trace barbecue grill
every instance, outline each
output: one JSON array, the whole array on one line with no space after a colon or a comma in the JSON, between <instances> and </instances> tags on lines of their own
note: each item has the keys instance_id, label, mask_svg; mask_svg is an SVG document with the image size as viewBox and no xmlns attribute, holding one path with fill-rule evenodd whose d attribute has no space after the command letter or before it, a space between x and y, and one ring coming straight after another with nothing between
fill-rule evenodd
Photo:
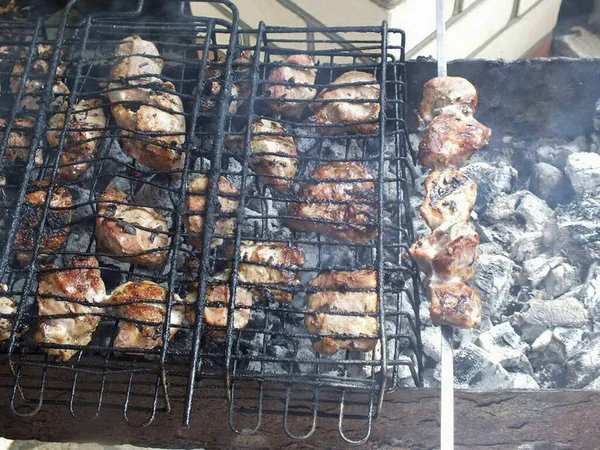
<instances>
[{"instance_id":1,"label":"barbecue grill","mask_svg":"<svg viewBox=\"0 0 600 450\"><path fill-rule=\"evenodd\" d=\"M2 90L0 108L8 120L0 146L0 161L4 156L15 116L30 114L35 120L27 162L3 165L2 207L0 276L18 302L12 335L1 349L15 377L10 408L18 416L32 416L42 409L49 393L64 393L55 400L78 418L93 419L107 409L122 409L126 421L135 426L147 426L159 415L181 411L184 426L192 424L192 406L201 398L228 397L230 425L238 434L257 433L266 414L283 414L286 435L300 439L311 436L318 420L339 420L338 433L349 442L363 442L369 437L372 420L380 413L385 393L406 386L422 386L422 363L419 310L419 274L412 261L403 256L414 237L408 210L413 155L407 135L407 90L403 31L386 27L290 28L260 24L257 30L240 30L236 6L225 0L215 2L230 10L231 21L189 15L181 1L176 21L166 23L143 18L144 0L139 0L130 12L90 14L74 25L67 20L76 0L68 5L59 26L51 27L41 19L30 23L8 22L0 24L0 45L12 46L1 64L3 81L10 79L13 62L22 60L25 68L17 94ZM333 161L361 161L374 177L375 193L377 238L371 243L343 243L314 233L289 231L284 225L286 207L296 196L264 187L249 166L252 120L269 116L265 86L269 74L288 55L304 51L320 62L316 84L322 90L344 71L358 70L374 74L381 87L379 133L371 136L318 134L316 125L298 120L282 120L287 133L297 139L299 169L293 183L308 181L316 166ZM160 329L163 345L153 349L115 347L113 340L121 320L110 312L96 313L102 320L87 346L36 343L32 337L39 320L36 307L37 277L46 270L38 261L21 267L15 260L15 234L21 223L27 186L32 180L49 180L49 190L65 185L73 194L73 225L66 247L50 254L39 247L43 231L50 226L49 201L45 201L33 251L33 262L40 256L52 257L62 267L73 255L96 255L108 293L123 282L151 280L168 288L167 316ZM67 124L61 131L59 147L49 150L45 140L56 67L62 59L70 65L65 80L69 88L67 118L80 99L103 98L117 43L134 33L157 44L165 64L161 79L172 82L184 104L187 129L182 150L186 157L178 179L165 172L148 169L121 153L119 142L120 129L111 117L102 133L101 144L90 169L79 180L65 182L57 177L60 156L69 144ZM366 269L376 270L379 330L377 350L364 354L351 351L325 357L309 349L313 335L304 330L305 296L311 292L305 281L321 270ZM99 193L117 179L139 203L160 210L169 220L167 258L159 269L143 269L97 251L93 232ZM241 242L245 240L290 243L304 249L307 263L299 269L303 282L300 286L277 286L295 295L292 304L264 300L251 306L251 321L245 329L235 329L231 319L236 310L248 309L235 303ZM209 175L203 244L199 252L186 244L184 199L188 181L197 174ZM232 270L226 331L202 323L210 277L229 264ZM34 47L42 42L54 45L38 111L24 111L20 104L26 82L36 76L31 69ZM179 325L179 334L170 339L170 314L192 279L198 283L195 325ZM239 188L239 209L233 215L220 212L217 200L219 176L226 176ZM214 109L206 113L200 107L216 68L221 89ZM225 216L235 218L235 236L216 236L214 222ZM255 56L242 76L232 69L233 59L248 50ZM60 361L43 352L49 348L78 350L70 361ZM243 153L234 153L223 144L229 136L243 136ZM250 87L247 97L235 99L230 88L242 78ZM364 422L362 435L347 435L344 424L349 420ZM306 417L306 430L289 429L289 416ZM192 275L182 267L185 258L194 257L198 265ZM44 149L44 164L37 165L33 155L40 142ZM233 114L229 107L231 102L243 100L243 106ZM222 248L210 248L215 236L226 241ZM330 31L345 38L344 44L328 39ZM255 283L250 287L261 290L272 286ZM224 331L224 337L211 337L213 331ZM109 101L103 100L109 118Z\"/></svg>"}]
</instances>

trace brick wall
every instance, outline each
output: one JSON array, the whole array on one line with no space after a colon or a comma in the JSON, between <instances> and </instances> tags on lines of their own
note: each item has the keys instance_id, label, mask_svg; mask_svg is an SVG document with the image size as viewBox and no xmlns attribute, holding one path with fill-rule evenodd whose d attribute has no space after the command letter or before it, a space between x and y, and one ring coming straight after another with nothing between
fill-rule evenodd
<instances>
[{"instance_id":1,"label":"brick wall","mask_svg":"<svg viewBox=\"0 0 600 450\"><path fill-rule=\"evenodd\" d=\"M556 23L561 0L445 0L447 16L447 59L472 58L497 58L514 59L526 56L535 51L551 32ZM255 28L261 20L270 25L311 26L373 25L387 19L389 26L405 29L407 37L407 58L435 55L436 50L435 29L435 0L233 0L239 10L243 26ZM191 8L195 14L226 17L222 9L209 4L193 3Z\"/></svg>"}]
</instances>

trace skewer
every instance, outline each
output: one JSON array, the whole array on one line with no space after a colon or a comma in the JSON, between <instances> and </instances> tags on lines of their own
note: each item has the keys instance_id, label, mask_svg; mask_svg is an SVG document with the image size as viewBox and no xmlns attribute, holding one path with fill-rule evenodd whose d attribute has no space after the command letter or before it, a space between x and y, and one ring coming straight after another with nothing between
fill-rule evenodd
<instances>
[{"instance_id":1,"label":"skewer","mask_svg":"<svg viewBox=\"0 0 600 450\"><path fill-rule=\"evenodd\" d=\"M452 336L452 328L448 326L441 326L441 399L440 420L441 424L440 431L440 446L441 450L454 450L454 371L453 350L451 342ZM437 68L438 76L447 76L447 66L445 56L445 0L436 0L436 26L437 48Z\"/></svg>"}]
</instances>

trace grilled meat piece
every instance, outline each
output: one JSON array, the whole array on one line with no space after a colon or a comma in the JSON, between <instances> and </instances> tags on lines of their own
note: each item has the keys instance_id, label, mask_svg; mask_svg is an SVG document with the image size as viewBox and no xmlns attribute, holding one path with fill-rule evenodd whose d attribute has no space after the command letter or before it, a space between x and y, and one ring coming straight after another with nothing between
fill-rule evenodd
<instances>
[{"instance_id":1,"label":"grilled meat piece","mask_svg":"<svg viewBox=\"0 0 600 450\"><path fill-rule=\"evenodd\" d=\"M444 281L432 280L429 284L429 293L431 301L430 312L432 323L435 325L447 325L460 328L472 328L480 324L482 315L480 298L476 292L464 282L456 281Z\"/></svg>"},{"instance_id":2,"label":"grilled meat piece","mask_svg":"<svg viewBox=\"0 0 600 450\"><path fill-rule=\"evenodd\" d=\"M23 85L23 95L20 101L21 106L26 109L35 110L39 109L39 104L49 73L51 56L53 51L53 45L37 44L34 50L33 60L30 69L28 78L24 80L23 77L29 50L25 50L20 53L20 59L16 61L13 67L9 83L9 87L12 93L16 95ZM67 63L61 60L57 67L52 89L53 97L52 108L57 109L61 105L64 98L70 91L63 81L68 67ZM63 53L61 49L60 55L62 59Z\"/></svg>"},{"instance_id":3,"label":"grilled meat piece","mask_svg":"<svg viewBox=\"0 0 600 450\"><path fill-rule=\"evenodd\" d=\"M358 162L333 162L317 168L312 174L313 182L301 183L298 196L304 203L291 202L288 209L288 214L299 219L288 219L287 223L290 228L301 231L322 233L347 242L369 242L377 236L377 209L374 183L370 181L353 181L371 179L364 166ZM312 220L299 220L304 218Z\"/></svg>"},{"instance_id":4,"label":"grilled meat piece","mask_svg":"<svg viewBox=\"0 0 600 450\"><path fill-rule=\"evenodd\" d=\"M444 113L434 118L430 124L422 141L419 146L419 159L422 165L434 170L450 167L458 167L464 164L473 153L488 144L491 134L491 130L470 116L458 115Z\"/></svg>"},{"instance_id":5,"label":"grilled meat piece","mask_svg":"<svg viewBox=\"0 0 600 450\"><path fill-rule=\"evenodd\" d=\"M297 173L298 163L296 145L293 137L286 134L286 130L280 122L264 119L258 119L251 124L251 143L249 163L252 170L261 175L260 182L265 185L269 185L280 191L287 191L293 186L293 180L285 178L294 178ZM245 138L242 132L242 135L234 135L226 137L226 146L235 151L242 152Z\"/></svg>"},{"instance_id":6,"label":"grilled meat piece","mask_svg":"<svg viewBox=\"0 0 600 450\"><path fill-rule=\"evenodd\" d=\"M313 59L309 55L303 54L297 54L291 55L279 66L272 70L269 76L269 81L276 82L285 82L292 83L287 85L281 84L267 84L265 87L265 94L268 99L279 99L279 101L268 101L268 105L274 113L287 117L300 118L309 102L296 100L312 100L318 92L314 86L317 72Z\"/></svg>"},{"instance_id":7,"label":"grilled meat piece","mask_svg":"<svg viewBox=\"0 0 600 450\"><path fill-rule=\"evenodd\" d=\"M421 238L411 246L410 252L423 272L438 279L445 280L455 279L468 280L473 278L477 257L477 248L479 244L479 235L470 225L463 223L446 223L435 229L431 235Z\"/></svg>"},{"instance_id":8,"label":"grilled meat piece","mask_svg":"<svg viewBox=\"0 0 600 450\"><path fill-rule=\"evenodd\" d=\"M184 223L189 244L197 249L201 249L202 245L204 228L204 216L206 205L206 196L208 189L209 177L204 174L200 174L193 179L188 185L186 197L186 214L184 217ZM231 215L237 210L239 203L238 199L239 193L238 189L230 182L225 177L221 176L218 182L218 187L219 193L227 195L218 195L218 207L217 211L222 215ZM223 243L223 237L233 237L235 228L235 217L216 217L215 222L214 235L219 236L213 239L211 244L211 248L217 247Z\"/></svg>"},{"instance_id":9,"label":"grilled meat piece","mask_svg":"<svg viewBox=\"0 0 600 450\"><path fill-rule=\"evenodd\" d=\"M238 267L239 281L243 283L258 284L253 289L260 295L264 295L279 302L291 302L293 298L293 292L275 288L280 287L292 288L300 285L301 275L299 269L305 262L303 250L282 242L263 242L243 241L240 247L240 262Z\"/></svg>"},{"instance_id":10,"label":"grilled meat piece","mask_svg":"<svg viewBox=\"0 0 600 450\"><path fill-rule=\"evenodd\" d=\"M450 77L446 76L434 78L425 83L422 101L420 107L419 113L421 125L427 125L433 120L435 116L446 113L462 115L472 115L475 111L478 100L477 92L474 86L466 79L459 77Z\"/></svg>"},{"instance_id":11,"label":"grilled meat piece","mask_svg":"<svg viewBox=\"0 0 600 450\"><path fill-rule=\"evenodd\" d=\"M111 104L111 111L118 125L122 128L121 135L123 149L127 154L141 163L153 169L163 171L174 171L171 176L178 177L182 174L178 171L184 165L184 155L181 151L181 147L185 141L186 128L183 105L172 82L161 80L158 76L162 70L163 64L155 45L136 36L131 36L118 45L115 52L118 58L111 70L112 81L108 87L108 93Z\"/></svg>"},{"instance_id":12,"label":"grilled meat piece","mask_svg":"<svg viewBox=\"0 0 600 450\"><path fill-rule=\"evenodd\" d=\"M35 124L35 119L28 117L15 118L9 135L5 152L3 162L7 164L21 164L25 165L29 155L32 136L32 131ZM34 161L36 165L41 165L43 161L42 147L41 142L35 151ZM8 122L4 119L0 119L0 140L3 138Z\"/></svg>"},{"instance_id":13,"label":"grilled meat piece","mask_svg":"<svg viewBox=\"0 0 600 450\"><path fill-rule=\"evenodd\" d=\"M28 187L19 220L20 226L15 235L15 244L20 247L16 253L17 260L22 264L30 262L33 256L32 251L37 238L50 182L45 181L31 182ZM60 186L54 186L48 207L48 211L42 236L40 242L38 258L43 259L54 257L50 255L44 255L43 252L54 252L61 248L65 242L69 233L72 214L70 209L72 205L72 196L68 189Z\"/></svg>"},{"instance_id":14,"label":"grilled meat piece","mask_svg":"<svg viewBox=\"0 0 600 450\"><path fill-rule=\"evenodd\" d=\"M107 120L103 111L101 99L86 99L78 102L74 106L67 123L68 128L59 162L60 166L57 173L61 179L70 180L75 180L87 171L95 157L97 150L101 143L100 139L106 126ZM59 147L60 137L64 128L68 103L64 102L61 108L61 112L56 114L49 119L49 129L46 134L48 142L51 147Z\"/></svg>"},{"instance_id":15,"label":"grilled meat piece","mask_svg":"<svg viewBox=\"0 0 600 450\"><path fill-rule=\"evenodd\" d=\"M91 257L74 257L67 269L60 269L54 264L42 266L38 281L38 294L37 298L39 321L38 327L34 338L37 343L85 346L90 342L92 335L100 321L99 317L90 314L100 314L104 312L104 308L94 305L102 305L106 296L105 286L101 278L97 258ZM66 349L46 348L47 354L57 356L66 362L79 351L74 349ZM52 315L68 315L73 317L57 318L43 318Z\"/></svg>"},{"instance_id":16,"label":"grilled meat piece","mask_svg":"<svg viewBox=\"0 0 600 450\"><path fill-rule=\"evenodd\" d=\"M17 304L13 296L7 295L8 290L8 286L4 284L0 284L0 314L15 316L17 309ZM0 318L0 341L5 341L9 339L11 335L14 324L14 320L11 318Z\"/></svg>"},{"instance_id":17,"label":"grilled meat piece","mask_svg":"<svg viewBox=\"0 0 600 450\"><path fill-rule=\"evenodd\" d=\"M377 344L379 328L378 319L368 313L378 313L378 297L375 290L377 286L376 272L372 270L356 270L354 271L342 271L322 272L310 281L308 285L316 291L309 295L307 301L307 310L310 314L305 317L305 326L310 333L333 336L322 337L312 343L316 352L332 355L342 349L359 350L365 352L373 350ZM334 335L352 335L356 337L338 337ZM339 314L327 314L331 312Z\"/></svg>"},{"instance_id":18,"label":"grilled meat piece","mask_svg":"<svg viewBox=\"0 0 600 450\"><path fill-rule=\"evenodd\" d=\"M118 333L114 341L114 347L150 349L163 345L162 334L167 311L167 299L168 293L166 289L151 281L142 281L140 282L128 282L117 287L108 299L108 303L114 308L117 315L121 320ZM173 338L184 319L185 309L184 305L173 305L171 311L169 337ZM181 302L181 298L177 294L173 294L173 302Z\"/></svg>"},{"instance_id":19,"label":"grilled meat piece","mask_svg":"<svg viewBox=\"0 0 600 450\"><path fill-rule=\"evenodd\" d=\"M119 99L112 102L111 111L118 125L123 128L121 136L124 151L130 156L146 166L159 171L173 171L172 176L177 178L181 175L179 171L184 165L184 156L180 148L185 141L186 126L183 107L180 97L176 95L175 86L169 81L156 85L156 89L144 88L131 88L114 91L112 97Z\"/></svg>"},{"instance_id":20,"label":"grilled meat piece","mask_svg":"<svg viewBox=\"0 0 600 450\"><path fill-rule=\"evenodd\" d=\"M132 198L125 192L110 185L99 198L98 205L98 216L96 220L96 235L98 249L109 254L122 261L148 267L157 267L163 263L167 255L166 248L168 244L168 222L157 209L135 205Z\"/></svg>"},{"instance_id":21,"label":"grilled meat piece","mask_svg":"<svg viewBox=\"0 0 600 450\"><path fill-rule=\"evenodd\" d=\"M230 297L230 289L228 283L230 272L225 272L212 277L219 282L212 282L207 284L206 293L206 302L203 317L203 323L208 326L222 328L226 328L228 323L228 312ZM251 312L250 308L253 303L253 297L251 291L243 287L237 286L235 297L235 308L233 313L235 329L241 329L247 326L250 318ZM198 299L198 287L197 283L190 283L185 301L189 306L186 305L186 315L190 324L194 325L196 322L196 303ZM224 335L225 330L211 330L206 332L207 335L219 337Z\"/></svg>"},{"instance_id":22,"label":"grilled meat piece","mask_svg":"<svg viewBox=\"0 0 600 450\"><path fill-rule=\"evenodd\" d=\"M164 64L154 43L143 39L136 35L134 35L124 39L115 49L116 62L112 66L110 74L112 80L117 81L117 80L130 86L138 86L160 81L157 77L161 74ZM109 92L109 98L112 103L120 100L114 97L117 93Z\"/></svg>"},{"instance_id":23,"label":"grilled meat piece","mask_svg":"<svg viewBox=\"0 0 600 450\"><path fill-rule=\"evenodd\" d=\"M444 223L465 223L469 221L471 212L476 201L477 195L477 184L458 170L452 168L448 168L443 170L431 172L425 180L424 184L425 190L425 198L420 210L421 215L431 229L436 229Z\"/></svg>"},{"instance_id":24,"label":"grilled meat piece","mask_svg":"<svg viewBox=\"0 0 600 450\"><path fill-rule=\"evenodd\" d=\"M250 88L250 83L246 78L253 60L251 52L247 51L243 51L241 55L233 61L232 68L235 82L231 86L231 97L236 99L230 102L228 112L233 115L245 101L249 94ZM207 69L203 90L203 97L200 104L200 110L205 113L215 114L217 108L222 85L223 70L225 61L225 56L223 55L218 57L215 64L210 65ZM195 88L192 95L195 95Z\"/></svg>"},{"instance_id":25,"label":"grilled meat piece","mask_svg":"<svg viewBox=\"0 0 600 450\"><path fill-rule=\"evenodd\" d=\"M345 132L353 132L363 134L372 134L379 131L379 121L380 107L379 103L380 89L379 83L373 75L363 72L351 71L343 74L333 81L332 86L321 91L314 102L310 105L315 115L309 118L309 122L321 125L316 128L320 134L337 134ZM344 84L355 84L350 86L333 87L333 85L342 85ZM357 100L368 100L368 102L352 102ZM318 100L328 100L328 103L318 102Z\"/></svg>"}]
</instances>

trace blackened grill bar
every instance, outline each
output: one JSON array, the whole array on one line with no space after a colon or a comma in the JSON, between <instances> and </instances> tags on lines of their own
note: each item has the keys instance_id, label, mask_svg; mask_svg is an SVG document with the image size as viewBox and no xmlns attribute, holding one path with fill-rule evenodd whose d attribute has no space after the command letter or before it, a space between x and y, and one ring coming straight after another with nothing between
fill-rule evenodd
<instances>
[{"instance_id":1,"label":"blackened grill bar","mask_svg":"<svg viewBox=\"0 0 600 450\"><path fill-rule=\"evenodd\" d=\"M401 258L414 238L409 214L412 152L406 128L406 76L403 32L381 27L340 27L333 30L348 38L345 46L315 36L329 29L285 28L262 25L256 30L238 30L237 11L228 1L217 2L231 9L233 21L190 16L182 9L180 21L172 24L128 20L140 15L142 0L131 13L90 15L76 25L67 25L66 14L53 45L50 68L38 109L26 167L3 163L1 169L7 179L21 169L18 182L3 186L3 195L13 203L2 221L2 237L6 245L0 262L1 280L19 303L10 340L4 350L15 375L11 409L20 416L37 413L50 393L68 391L68 398L59 404L97 416L103 408L122 408L127 422L145 426L180 402L185 426L193 424L192 407L207 391L218 390L230 400L230 427L241 433L257 432L258 426L239 425L235 417L251 415L259 426L266 413L283 414L286 434L301 439L313 433L318 417L332 417L318 406L339 403L339 433L350 442L365 442L387 392L406 385L422 386L418 271L412 261ZM123 153L121 132L125 129L143 142L156 143L157 132L127 129L116 124L106 97L110 68L121 58L114 55L115 47L134 34L154 44L165 67L152 77L173 84L173 93L181 98L186 127L183 145L161 144L185 155L183 167L160 171L141 164ZM39 343L31 339L40 321L37 313L39 254L54 260L58 272L67 270L72 256L95 256L98 260L107 295L126 282L152 281L166 289L164 300L139 298L119 300L118 306L161 307L160 318L127 317L108 309L87 314L100 319L89 345ZM353 70L366 73L375 80L335 84L338 90L374 85L380 93L376 99L349 99L348 105L377 105L378 115L350 123L376 129L374 135L347 134L340 123L309 123L311 100L268 97L266 87L275 83L268 77L288 55L306 53L316 61L315 93L331 88L340 75ZM370 318L377 322L377 334L311 333L304 326L305 318L316 313L306 310L306 295L370 293L362 287L311 288L308 280L334 272L368 270L375 274L376 311L330 310L329 320ZM69 87L64 118L83 113L75 106L82 100L97 98L108 119L105 127L77 127L77 131L98 131L96 151L84 161L90 167L71 180L60 180L61 154L88 141L72 141L72 119L51 130L59 137L56 149L44 148L43 165L34 165L35 150L46 134L56 68L62 58L68 65L65 82ZM49 180L51 189L63 186L72 193L73 205L62 209L72 213L66 244L56 252L42 247L44 228L51 229L49 192L41 208L31 263L21 269L15 259L14 235L20 227L26 188L35 180ZM336 184L339 178L312 178L315 170L330 163L360 164L369 176L342 180L344 184L373 185L355 200L331 198L321 200L342 212L368 207L377 212L366 221L342 221L289 215L290 203L309 204L294 193L300 183ZM167 255L158 267L143 268L96 246L97 218L114 222L126 236L157 233L166 239L166 247L139 253L163 250ZM256 119L278 120L285 131L274 136L293 136L297 150L297 174L282 178L253 170L251 159L280 153L252 152L252 138L267 139L271 133L254 133L251 126ZM192 178L201 175L209 176L204 198L201 247L191 247L184 219L194 214L183 204ZM306 261L299 265L262 260L247 262L240 249L249 242L299 247ZM169 230L156 230L113 219L117 207L105 208L111 204L153 210L165 218ZM311 343L319 338L345 342L370 338L377 348L364 354L348 349L328 357L312 350ZM150 339L160 344L150 348L115 346L116 332L128 323L141 331L155 330ZM375 231L367 243L310 232L313 222L333 228L367 226ZM225 301L210 299L210 308L227 310L227 327L206 323L204 315L215 285L225 285L230 296ZM241 273L253 265L270 273L299 274L298 285L258 281ZM303 109L301 120L274 116L268 102L290 102ZM1 93L11 110L0 148L4 155L21 94ZM313 426L306 434L289 429L288 416L305 415L308 407ZM30 45L22 80L29 80L34 46L45 24L39 20L32 39L18 43ZM98 210L99 197L109 186L126 193L125 200L106 203L101 215ZM126 88L172 92L152 83L143 84L144 73L117 81L132 84ZM203 89L208 81L220 83L210 112L200 107L214 91ZM238 289L251 289L255 300L251 306L235 303ZM173 322L172 314L191 307L195 312L195 321ZM364 433L344 435L344 421L363 422ZM76 354L66 362L45 354L47 349L69 350ZM88 304L84 299L52 294L56 303ZM71 320L87 313L43 315L44 320ZM252 58L238 73L233 59L248 51ZM291 217L308 225L307 231L290 230L285 223ZM224 144L229 136L244 140L238 151L229 151ZM269 179L291 180L291 189L272 189ZM219 177L226 177L238 192L221 192ZM240 329L232 318L239 313L249 314L249 323ZM233 233L219 233L214 225L230 219ZM222 209L224 200L239 202L233 214ZM294 297L289 304L277 303L277 291ZM4 79L12 72L8 58L0 64ZM231 91L234 84L247 83L239 98ZM340 101L336 98L318 99L319 108ZM198 300L190 305L184 296L193 288ZM133 112L149 104L124 102ZM184 261L197 260L195 271L186 271ZM284 88L295 86L293 79L276 83ZM246 37L256 40L256 45L241 46ZM230 102L238 102L237 112L229 109ZM322 134L317 128L336 130Z\"/></svg>"}]
</instances>

